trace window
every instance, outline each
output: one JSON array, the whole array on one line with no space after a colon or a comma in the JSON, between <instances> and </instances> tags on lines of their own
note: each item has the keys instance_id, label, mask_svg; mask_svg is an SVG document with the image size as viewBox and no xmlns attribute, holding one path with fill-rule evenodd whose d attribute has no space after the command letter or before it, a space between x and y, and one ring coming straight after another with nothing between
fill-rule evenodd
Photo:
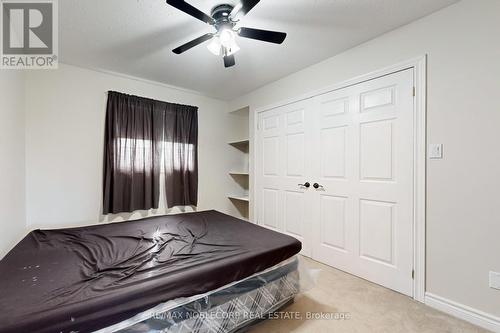
<instances>
[{"instance_id":1,"label":"window","mask_svg":"<svg viewBox=\"0 0 500 333\"><path fill-rule=\"evenodd\" d=\"M197 140L198 136L197 107L168 103L109 91L106 121L103 199L103 213L106 214L158 208L161 190L165 192L168 207L179 206L196 205L198 180L197 163Z\"/></svg>"}]
</instances>

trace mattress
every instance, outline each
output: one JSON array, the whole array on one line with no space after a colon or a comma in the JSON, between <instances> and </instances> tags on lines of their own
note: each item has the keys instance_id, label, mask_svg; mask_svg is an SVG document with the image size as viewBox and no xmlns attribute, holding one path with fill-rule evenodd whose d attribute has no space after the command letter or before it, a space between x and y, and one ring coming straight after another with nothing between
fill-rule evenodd
<instances>
[{"instance_id":1,"label":"mattress","mask_svg":"<svg viewBox=\"0 0 500 333\"><path fill-rule=\"evenodd\" d=\"M241 280L274 266L298 253L301 248L300 242L293 238L214 211L148 218L136 221L58 230L37 230L30 233L0 261L0 332L92 332L123 321L169 300L202 294Z\"/></svg>"},{"instance_id":2,"label":"mattress","mask_svg":"<svg viewBox=\"0 0 500 333\"><path fill-rule=\"evenodd\" d=\"M122 322L94 333L188 333L192 332L203 333L208 333L212 332L225 333L239 332L260 321L266 319L269 314L290 303L300 291L300 277L298 267L298 258L294 257L263 272L221 288L201 295L173 300L159 305Z\"/></svg>"}]
</instances>

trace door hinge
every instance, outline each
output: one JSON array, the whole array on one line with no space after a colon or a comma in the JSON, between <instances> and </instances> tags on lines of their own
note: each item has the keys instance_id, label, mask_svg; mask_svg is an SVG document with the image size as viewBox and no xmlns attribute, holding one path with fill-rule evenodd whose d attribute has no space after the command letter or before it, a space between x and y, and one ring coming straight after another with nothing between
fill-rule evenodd
<instances>
[{"instance_id":1,"label":"door hinge","mask_svg":"<svg viewBox=\"0 0 500 333\"><path fill-rule=\"evenodd\" d=\"M413 269L412 271L412 278L413 280L415 276L415 272Z\"/></svg>"},{"instance_id":2,"label":"door hinge","mask_svg":"<svg viewBox=\"0 0 500 333\"><path fill-rule=\"evenodd\" d=\"M413 87L413 95L415 98L416 94L416 89L417 88Z\"/></svg>"}]
</instances>

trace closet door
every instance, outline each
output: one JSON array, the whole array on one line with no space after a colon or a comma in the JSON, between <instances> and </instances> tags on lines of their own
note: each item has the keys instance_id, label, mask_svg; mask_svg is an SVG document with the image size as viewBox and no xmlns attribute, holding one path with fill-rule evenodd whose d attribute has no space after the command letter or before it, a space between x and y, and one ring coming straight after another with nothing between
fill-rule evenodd
<instances>
[{"instance_id":1,"label":"closet door","mask_svg":"<svg viewBox=\"0 0 500 333\"><path fill-rule=\"evenodd\" d=\"M314 175L313 184L321 185L317 189L313 187L313 205L310 212L314 221L313 236L313 258L321 262L352 273L355 266L355 259L357 231L354 221L355 199L357 194L355 162L357 155L355 135L356 135L356 108L359 104L357 100L357 86L340 90L314 98L315 119L313 125L315 129L313 139L316 144L312 147L315 151Z\"/></svg>"},{"instance_id":2,"label":"closet door","mask_svg":"<svg viewBox=\"0 0 500 333\"><path fill-rule=\"evenodd\" d=\"M259 114L258 119L256 158L256 185L257 223L263 226L292 236L303 242L303 255L311 256L311 216L310 212L311 202L311 187L301 186L307 182L311 183L313 158L310 147L314 144L311 141L313 112L310 108L311 100L306 100L267 111Z\"/></svg>"},{"instance_id":3,"label":"closet door","mask_svg":"<svg viewBox=\"0 0 500 333\"><path fill-rule=\"evenodd\" d=\"M314 259L408 295L412 295L413 227L413 92L413 69L400 72L316 97L314 101L315 111L313 145L315 160L313 164L314 182L321 186L313 190L311 216L314 227L312 255Z\"/></svg>"}]
</instances>

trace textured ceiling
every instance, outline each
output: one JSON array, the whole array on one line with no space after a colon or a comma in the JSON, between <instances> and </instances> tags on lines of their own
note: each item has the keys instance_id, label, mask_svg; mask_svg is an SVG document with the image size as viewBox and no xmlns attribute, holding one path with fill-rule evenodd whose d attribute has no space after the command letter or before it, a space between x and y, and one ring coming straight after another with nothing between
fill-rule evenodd
<instances>
[{"instance_id":1,"label":"textured ceiling","mask_svg":"<svg viewBox=\"0 0 500 333\"><path fill-rule=\"evenodd\" d=\"M352 47L458 1L451 0L263 0L242 20L240 25L288 32L288 38L282 45L278 45L238 38L241 51L236 54L237 65L229 69L224 68L222 59L211 54L204 44L192 49L181 55L175 55L170 50L213 29L209 26L167 5L164 0L64 0L59 2L60 30L60 56L62 62L90 68L112 71L185 88L223 99L232 99L273 81L342 52ZM187 0L193 5L208 13L213 6L224 2L235 4L234 0Z\"/></svg>"}]
</instances>

